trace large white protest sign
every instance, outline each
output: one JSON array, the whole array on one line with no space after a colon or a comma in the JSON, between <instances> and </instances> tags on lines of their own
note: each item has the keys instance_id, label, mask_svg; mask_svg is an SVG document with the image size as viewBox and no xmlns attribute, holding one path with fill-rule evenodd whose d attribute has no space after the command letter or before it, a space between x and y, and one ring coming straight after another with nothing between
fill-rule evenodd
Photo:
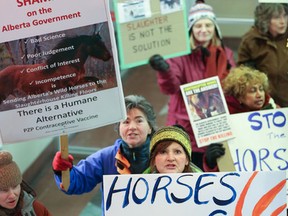
<instances>
[{"instance_id":1,"label":"large white protest sign","mask_svg":"<svg viewBox=\"0 0 288 216\"><path fill-rule=\"evenodd\" d=\"M108 2L103 0L87 1L84 5L82 0L71 1L67 0L41 1L15 1L3 0L1 3L0 24L1 29L0 46L0 113L1 123L0 127L1 137L4 143L8 143L37 138L72 133L90 129L118 122L126 117L126 112L125 108L113 26L110 15Z\"/></svg>"},{"instance_id":2,"label":"large white protest sign","mask_svg":"<svg viewBox=\"0 0 288 216\"><path fill-rule=\"evenodd\" d=\"M274 109L235 114L230 116L232 130L235 137L234 139L228 141L230 151L236 171L256 171L254 170L262 171L285 171L288 173L288 119L288 108L281 108L279 109Z\"/></svg>"},{"instance_id":3,"label":"large white protest sign","mask_svg":"<svg viewBox=\"0 0 288 216\"><path fill-rule=\"evenodd\" d=\"M181 216L194 215L259 215L286 215L286 187L285 172L276 171L274 172L229 172L207 173L190 173L168 174L120 175L108 175L104 176L104 198L105 216L136 216L158 215L173 216L177 215Z\"/></svg>"}]
</instances>

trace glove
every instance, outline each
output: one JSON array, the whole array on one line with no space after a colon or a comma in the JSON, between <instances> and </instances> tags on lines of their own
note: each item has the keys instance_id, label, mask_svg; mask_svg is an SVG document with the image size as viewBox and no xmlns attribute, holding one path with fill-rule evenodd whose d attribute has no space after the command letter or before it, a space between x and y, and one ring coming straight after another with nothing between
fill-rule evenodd
<instances>
[{"instance_id":1,"label":"glove","mask_svg":"<svg viewBox=\"0 0 288 216\"><path fill-rule=\"evenodd\" d=\"M57 172L62 171L66 171L67 169L71 169L73 165L73 161L74 159L72 155L68 155L68 160L66 160L62 158L61 157L61 152L59 151L55 154L52 164L53 170Z\"/></svg>"},{"instance_id":2,"label":"glove","mask_svg":"<svg viewBox=\"0 0 288 216\"><path fill-rule=\"evenodd\" d=\"M155 55L154 55L149 59L149 63L153 69L159 71L163 72L167 72L168 71L170 66L169 65L164 59L161 55L157 54Z\"/></svg>"},{"instance_id":3,"label":"glove","mask_svg":"<svg viewBox=\"0 0 288 216\"><path fill-rule=\"evenodd\" d=\"M205 159L208 166L208 167L212 169L212 168L216 167L217 163L217 159L224 155L225 153L225 148L224 148L222 143L212 143L207 147L205 155L206 155L206 157Z\"/></svg>"}]
</instances>

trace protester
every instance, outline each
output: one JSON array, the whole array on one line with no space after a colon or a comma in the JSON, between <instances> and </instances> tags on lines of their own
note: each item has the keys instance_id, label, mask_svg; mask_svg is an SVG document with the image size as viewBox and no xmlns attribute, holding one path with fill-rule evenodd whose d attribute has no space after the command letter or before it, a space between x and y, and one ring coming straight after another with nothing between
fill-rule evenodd
<instances>
[{"instance_id":1,"label":"protester","mask_svg":"<svg viewBox=\"0 0 288 216\"><path fill-rule=\"evenodd\" d=\"M18 166L13 160L12 156L9 152L5 151L0 151L0 215L3 216L49 216L51 215L45 206L43 206L40 202L36 200L36 194L34 190L22 179L22 175Z\"/></svg>"},{"instance_id":2,"label":"protester","mask_svg":"<svg viewBox=\"0 0 288 216\"><path fill-rule=\"evenodd\" d=\"M268 77L263 73L258 70L245 66L240 66L233 69L229 75L223 80L222 85L223 90L226 100L230 114L246 112L264 109L271 109L279 107L279 106L275 104L274 100L270 97L269 92L270 91Z\"/></svg>"},{"instance_id":3,"label":"protester","mask_svg":"<svg viewBox=\"0 0 288 216\"><path fill-rule=\"evenodd\" d=\"M222 86L225 97L230 114L240 113L259 110L268 109L274 109L279 107L269 95L269 88L268 77L264 73L250 67L245 66L241 65L231 70L227 77L222 81ZM217 171L217 159L224 155L225 151L221 142L216 144L212 144L207 148L205 156L206 162L206 166L204 163L204 171Z\"/></svg>"},{"instance_id":4,"label":"protester","mask_svg":"<svg viewBox=\"0 0 288 216\"><path fill-rule=\"evenodd\" d=\"M189 25L188 29L191 47L191 52L190 54L165 60L161 55L153 55L149 60L151 67L157 71L158 86L163 93L170 96L167 120L167 125L179 124L183 126L190 136L193 151L192 160L198 167L202 168L203 158L203 153L205 152L205 148L198 148L196 144L194 136L181 92L180 85L218 75L221 79L227 75L231 67L235 66L232 50L223 45L221 33L214 13L212 7L200 1L196 1L196 4L191 7L189 14L188 21Z\"/></svg>"},{"instance_id":5,"label":"protester","mask_svg":"<svg viewBox=\"0 0 288 216\"><path fill-rule=\"evenodd\" d=\"M100 150L89 156L85 159L80 161L77 165L73 165L73 156L69 154L69 161L61 158L61 153L57 152L54 158L52 166L55 173L55 180L58 187L67 194L80 194L92 191L98 183L103 183L103 175L120 174L137 174L142 173L149 165L149 149L151 137L156 129L156 116L152 106L144 97L135 95L130 95L125 97L125 102L127 113L127 118L123 121L117 124L117 129L121 138L117 139L113 145ZM61 186L61 172L68 169L70 169L70 186L66 192Z\"/></svg>"},{"instance_id":6,"label":"protester","mask_svg":"<svg viewBox=\"0 0 288 216\"><path fill-rule=\"evenodd\" d=\"M267 74L270 83L271 95L274 99L276 103L283 107L288 107L288 95L286 90L288 85L288 44L287 40L288 36L288 30L287 26L288 18L287 14L288 8L288 4L276 3L260 3L255 10L255 21L254 25L242 38L238 51L238 63L239 65L243 64L255 67L258 70Z\"/></svg>"},{"instance_id":7,"label":"protester","mask_svg":"<svg viewBox=\"0 0 288 216\"><path fill-rule=\"evenodd\" d=\"M150 167L143 173L174 173L197 172L202 172L200 168L199 168L191 162L191 158L192 152L190 140L189 136L184 130L181 126L175 125L173 126L167 126L159 129L152 137L150 145Z\"/></svg>"}]
</instances>

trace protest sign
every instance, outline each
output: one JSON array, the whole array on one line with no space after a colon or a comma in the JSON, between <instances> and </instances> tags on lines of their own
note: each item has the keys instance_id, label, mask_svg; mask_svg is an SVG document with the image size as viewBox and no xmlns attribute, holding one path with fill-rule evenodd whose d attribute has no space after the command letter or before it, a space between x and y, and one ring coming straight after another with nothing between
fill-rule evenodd
<instances>
[{"instance_id":1,"label":"protest sign","mask_svg":"<svg viewBox=\"0 0 288 216\"><path fill-rule=\"evenodd\" d=\"M78 0L72 2L68 0L40 1L14 1L4 0L1 7L0 20L1 33L0 42L0 111L1 123L0 127L2 142L8 143L48 136L52 136L71 133L90 129L117 122L125 118L126 114L117 57L113 26L107 2L103 0L85 2Z\"/></svg>"},{"instance_id":2,"label":"protest sign","mask_svg":"<svg viewBox=\"0 0 288 216\"><path fill-rule=\"evenodd\" d=\"M230 121L232 130L235 137L234 139L228 141L231 156L233 160L234 166L237 171L281 171L286 171L288 178L288 132L287 130L288 108L282 108L278 109L264 110L230 115ZM225 153L223 160L225 160L226 155Z\"/></svg>"},{"instance_id":3,"label":"protest sign","mask_svg":"<svg viewBox=\"0 0 288 216\"><path fill-rule=\"evenodd\" d=\"M147 64L150 57L155 54L160 54L166 58L169 58L190 53L187 18L185 1L181 0L175 1L169 1L157 0L153 1L145 0L135 0L131 1L127 0L114 0L114 6L116 21L116 31L118 42L120 66L123 69L134 67L140 65Z\"/></svg>"},{"instance_id":4,"label":"protest sign","mask_svg":"<svg viewBox=\"0 0 288 216\"><path fill-rule=\"evenodd\" d=\"M222 90L218 76L213 77L209 78L185 84L180 86L183 98L190 121L195 137L198 147L206 146L212 143L224 141L233 138L233 136L229 122L227 117L229 113Z\"/></svg>"},{"instance_id":5,"label":"protest sign","mask_svg":"<svg viewBox=\"0 0 288 216\"><path fill-rule=\"evenodd\" d=\"M159 215L172 216L179 215L184 216L193 214L204 215L286 215L286 187L285 172L276 171L274 172L238 172L194 173L163 174L121 175L108 175L104 176L104 207L106 216L135 216Z\"/></svg>"}]
</instances>

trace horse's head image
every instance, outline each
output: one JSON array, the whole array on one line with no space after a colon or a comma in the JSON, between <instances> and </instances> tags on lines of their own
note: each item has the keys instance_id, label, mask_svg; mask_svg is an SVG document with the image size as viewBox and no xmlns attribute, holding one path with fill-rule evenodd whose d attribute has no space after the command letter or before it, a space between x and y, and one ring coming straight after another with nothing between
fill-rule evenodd
<instances>
[{"instance_id":1,"label":"horse's head image","mask_svg":"<svg viewBox=\"0 0 288 216\"><path fill-rule=\"evenodd\" d=\"M99 31L98 33L94 34L95 35L90 36L89 45L91 45L86 48L89 50L87 50L90 56L100 59L104 61L108 61L111 57L111 55L100 35Z\"/></svg>"},{"instance_id":2,"label":"horse's head image","mask_svg":"<svg viewBox=\"0 0 288 216\"><path fill-rule=\"evenodd\" d=\"M2 70L0 72L0 104L10 96L12 97L19 97L17 92L21 92L21 95L28 96L34 94L39 94L47 92L55 93L57 89L63 89L78 85L82 85L89 82L94 82L97 89L104 88L97 73L98 61L95 65L95 60L106 61L99 64L100 68L104 64L111 64L107 61L112 58L111 52L111 48L106 46L105 41L100 35L103 24L99 25L95 25L95 29L91 35L91 31L86 34L69 36L63 38L53 47L43 51L47 52L47 60L43 59L43 62L37 64L17 65L10 65ZM85 73L88 67L90 73ZM103 35L107 35L107 32L102 32ZM88 58L90 62L86 62ZM99 72L102 73L104 69Z\"/></svg>"}]
</instances>

